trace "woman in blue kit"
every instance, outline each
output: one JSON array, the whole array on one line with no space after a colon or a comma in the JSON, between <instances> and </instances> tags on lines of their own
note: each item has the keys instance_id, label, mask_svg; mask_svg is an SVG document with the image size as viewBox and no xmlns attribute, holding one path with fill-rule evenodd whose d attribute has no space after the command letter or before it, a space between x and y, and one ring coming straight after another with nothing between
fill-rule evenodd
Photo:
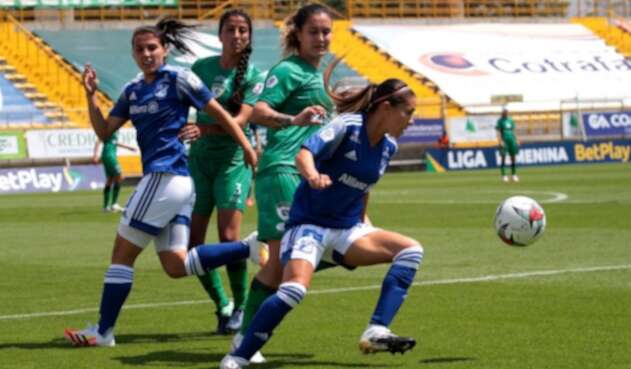
<instances>
[{"instance_id":1,"label":"woman in blue kit","mask_svg":"<svg viewBox=\"0 0 631 369\"><path fill-rule=\"evenodd\" d=\"M65 329L64 336L76 346L115 346L114 326L119 313L132 287L135 259L152 240L164 271L172 278L204 274L206 270L252 256L255 262L259 254L256 240L200 246L187 251L190 229L190 218L195 195L192 180L189 174L184 141L197 138L200 132L198 126L186 124L190 106L212 115L243 149L245 163L254 168L257 161L256 154L242 130L230 115L220 105L198 77L188 70L166 65L165 60L169 49L174 48L182 52L188 52L185 41L190 27L172 18L163 18L154 26L143 26L136 29L132 37L132 55L142 72L127 84L106 120L96 104L97 77L94 69L87 65L82 76L87 98L91 124L100 140L106 140L127 121L131 120L136 130L143 166L143 177L129 200L118 227L110 264L104 279L98 323L83 330Z\"/></svg>"},{"instance_id":2,"label":"woman in blue kit","mask_svg":"<svg viewBox=\"0 0 631 369\"><path fill-rule=\"evenodd\" d=\"M360 91L340 96L329 92L340 114L306 141L296 157L296 164L303 178L295 194L285 232L281 242L281 263L284 267L282 282L276 293L267 298L256 314L239 346L222 360L220 369L237 369L249 364L251 356L263 346L289 311L304 299L315 269L324 257L347 267L393 263L384 279L379 299L368 326L361 336L359 344L360 350L365 353L384 352L404 352L414 347L415 339L394 335L388 327L402 304L423 258L423 249L419 242L397 233L376 228L362 222L365 214L369 191L384 173L397 148L396 139L410 123L416 104L415 93L403 82L396 79L389 79L378 85L369 85ZM335 62L327 70L325 81L329 79Z\"/></svg>"}]
</instances>

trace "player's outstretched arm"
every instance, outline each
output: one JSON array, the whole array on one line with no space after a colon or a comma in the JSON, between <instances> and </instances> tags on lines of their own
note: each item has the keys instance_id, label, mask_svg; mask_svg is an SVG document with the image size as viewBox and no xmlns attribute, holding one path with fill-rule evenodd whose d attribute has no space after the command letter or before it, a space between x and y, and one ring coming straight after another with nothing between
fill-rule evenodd
<instances>
[{"instance_id":1,"label":"player's outstretched arm","mask_svg":"<svg viewBox=\"0 0 631 369\"><path fill-rule=\"evenodd\" d=\"M83 84L87 99L90 122L96 134L101 141L105 141L110 138L110 136L124 124L126 120L118 117L113 117L111 116L106 120L103 116L97 104L96 97L96 92L98 88L98 79L95 71L90 64L86 64L82 76Z\"/></svg>"},{"instance_id":2,"label":"player's outstretched arm","mask_svg":"<svg viewBox=\"0 0 631 369\"><path fill-rule=\"evenodd\" d=\"M235 141L244 149L244 159L247 165L248 165L255 169L257 162L257 156L255 151L239 125L235 120L215 99L211 99L205 107L204 111L211 116L215 118L225 131L232 136Z\"/></svg>"},{"instance_id":3,"label":"player's outstretched arm","mask_svg":"<svg viewBox=\"0 0 631 369\"><path fill-rule=\"evenodd\" d=\"M275 129L280 129L292 126L300 126L322 124L322 117L327 114L326 110L324 107L317 105L309 106L302 110L299 114L294 116L278 112L268 105L266 102L260 101L255 104L251 119L254 123Z\"/></svg>"},{"instance_id":4,"label":"player's outstretched arm","mask_svg":"<svg viewBox=\"0 0 631 369\"><path fill-rule=\"evenodd\" d=\"M94 164L98 164L100 161L100 153L102 144L100 140L96 138L93 153L92 161Z\"/></svg>"}]
</instances>

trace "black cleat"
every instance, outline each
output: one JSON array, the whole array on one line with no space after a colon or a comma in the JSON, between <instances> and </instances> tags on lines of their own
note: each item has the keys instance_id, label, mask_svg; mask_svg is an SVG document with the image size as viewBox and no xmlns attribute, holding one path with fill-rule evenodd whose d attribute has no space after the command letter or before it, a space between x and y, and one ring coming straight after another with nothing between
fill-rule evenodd
<instances>
[{"instance_id":1,"label":"black cleat","mask_svg":"<svg viewBox=\"0 0 631 369\"><path fill-rule=\"evenodd\" d=\"M385 345L390 353L394 354L399 353L403 354L407 351L412 349L416 345L416 341L414 338L408 337L391 336L386 338L379 338L376 340L378 345Z\"/></svg>"},{"instance_id":2,"label":"black cleat","mask_svg":"<svg viewBox=\"0 0 631 369\"><path fill-rule=\"evenodd\" d=\"M217 319L217 328L215 334L220 335L228 335L232 334L232 331L228 329L227 325L230 319L230 315L226 316L216 313Z\"/></svg>"},{"instance_id":3,"label":"black cleat","mask_svg":"<svg viewBox=\"0 0 631 369\"><path fill-rule=\"evenodd\" d=\"M381 352L389 352L393 354L398 353L402 354L411 349L416 345L416 339L409 337L401 337L394 334L387 328L382 326L370 326L363 334L360 340L359 347L361 352L365 354Z\"/></svg>"}]
</instances>

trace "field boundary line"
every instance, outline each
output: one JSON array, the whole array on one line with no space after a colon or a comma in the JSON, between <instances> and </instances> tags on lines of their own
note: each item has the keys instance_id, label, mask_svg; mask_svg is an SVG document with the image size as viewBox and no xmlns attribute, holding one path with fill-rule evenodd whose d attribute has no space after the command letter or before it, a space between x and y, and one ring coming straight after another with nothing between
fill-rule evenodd
<instances>
[{"instance_id":1,"label":"field boundary line","mask_svg":"<svg viewBox=\"0 0 631 369\"><path fill-rule=\"evenodd\" d=\"M457 278L423 281L416 282L411 285L414 287L457 284L489 282L511 279L520 279L524 278L550 276L566 274L612 271L626 270L631 269L631 264L602 266L577 268L523 272L481 276L477 277ZM99 308L84 308L71 310L8 315L0 315L0 321L15 320L46 317L75 315L98 312ZM163 307L182 306L186 305L207 304L211 301L206 299L204 300L194 300L170 302L165 302L134 304L124 305L123 310L140 309L149 309ZM381 284L375 285L317 290L308 292L308 294L318 295L381 289Z\"/></svg>"}]
</instances>

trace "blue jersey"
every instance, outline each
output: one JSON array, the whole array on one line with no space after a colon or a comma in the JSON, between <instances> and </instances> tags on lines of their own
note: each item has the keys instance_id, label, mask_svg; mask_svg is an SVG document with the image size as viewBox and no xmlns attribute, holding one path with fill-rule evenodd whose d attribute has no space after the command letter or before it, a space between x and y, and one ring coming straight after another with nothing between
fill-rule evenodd
<instances>
[{"instance_id":1,"label":"blue jersey","mask_svg":"<svg viewBox=\"0 0 631 369\"><path fill-rule=\"evenodd\" d=\"M180 175L189 175L187 164L187 156L184 144L178 139L178 133L187 121L190 106L194 106L197 110L202 110L212 98L212 94L195 74L188 70L181 68L164 65L157 71L156 79L148 85L144 80L143 75L139 74L135 79L126 84L120 97L109 115L131 120L137 132L137 139L141 154L144 174L155 172L165 172Z\"/></svg>"},{"instance_id":2,"label":"blue jersey","mask_svg":"<svg viewBox=\"0 0 631 369\"><path fill-rule=\"evenodd\" d=\"M358 114L341 114L304 142L302 147L313 153L317 170L322 174L328 174L333 184L322 190L316 190L310 187L307 181L303 179L295 193L287 224L287 228L302 224L312 224L328 228L347 229L360 222L366 194L385 172L391 158L397 150L396 140L387 135L374 146L370 145L364 121L365 116Z\"/></svg>"}]
</instances>

